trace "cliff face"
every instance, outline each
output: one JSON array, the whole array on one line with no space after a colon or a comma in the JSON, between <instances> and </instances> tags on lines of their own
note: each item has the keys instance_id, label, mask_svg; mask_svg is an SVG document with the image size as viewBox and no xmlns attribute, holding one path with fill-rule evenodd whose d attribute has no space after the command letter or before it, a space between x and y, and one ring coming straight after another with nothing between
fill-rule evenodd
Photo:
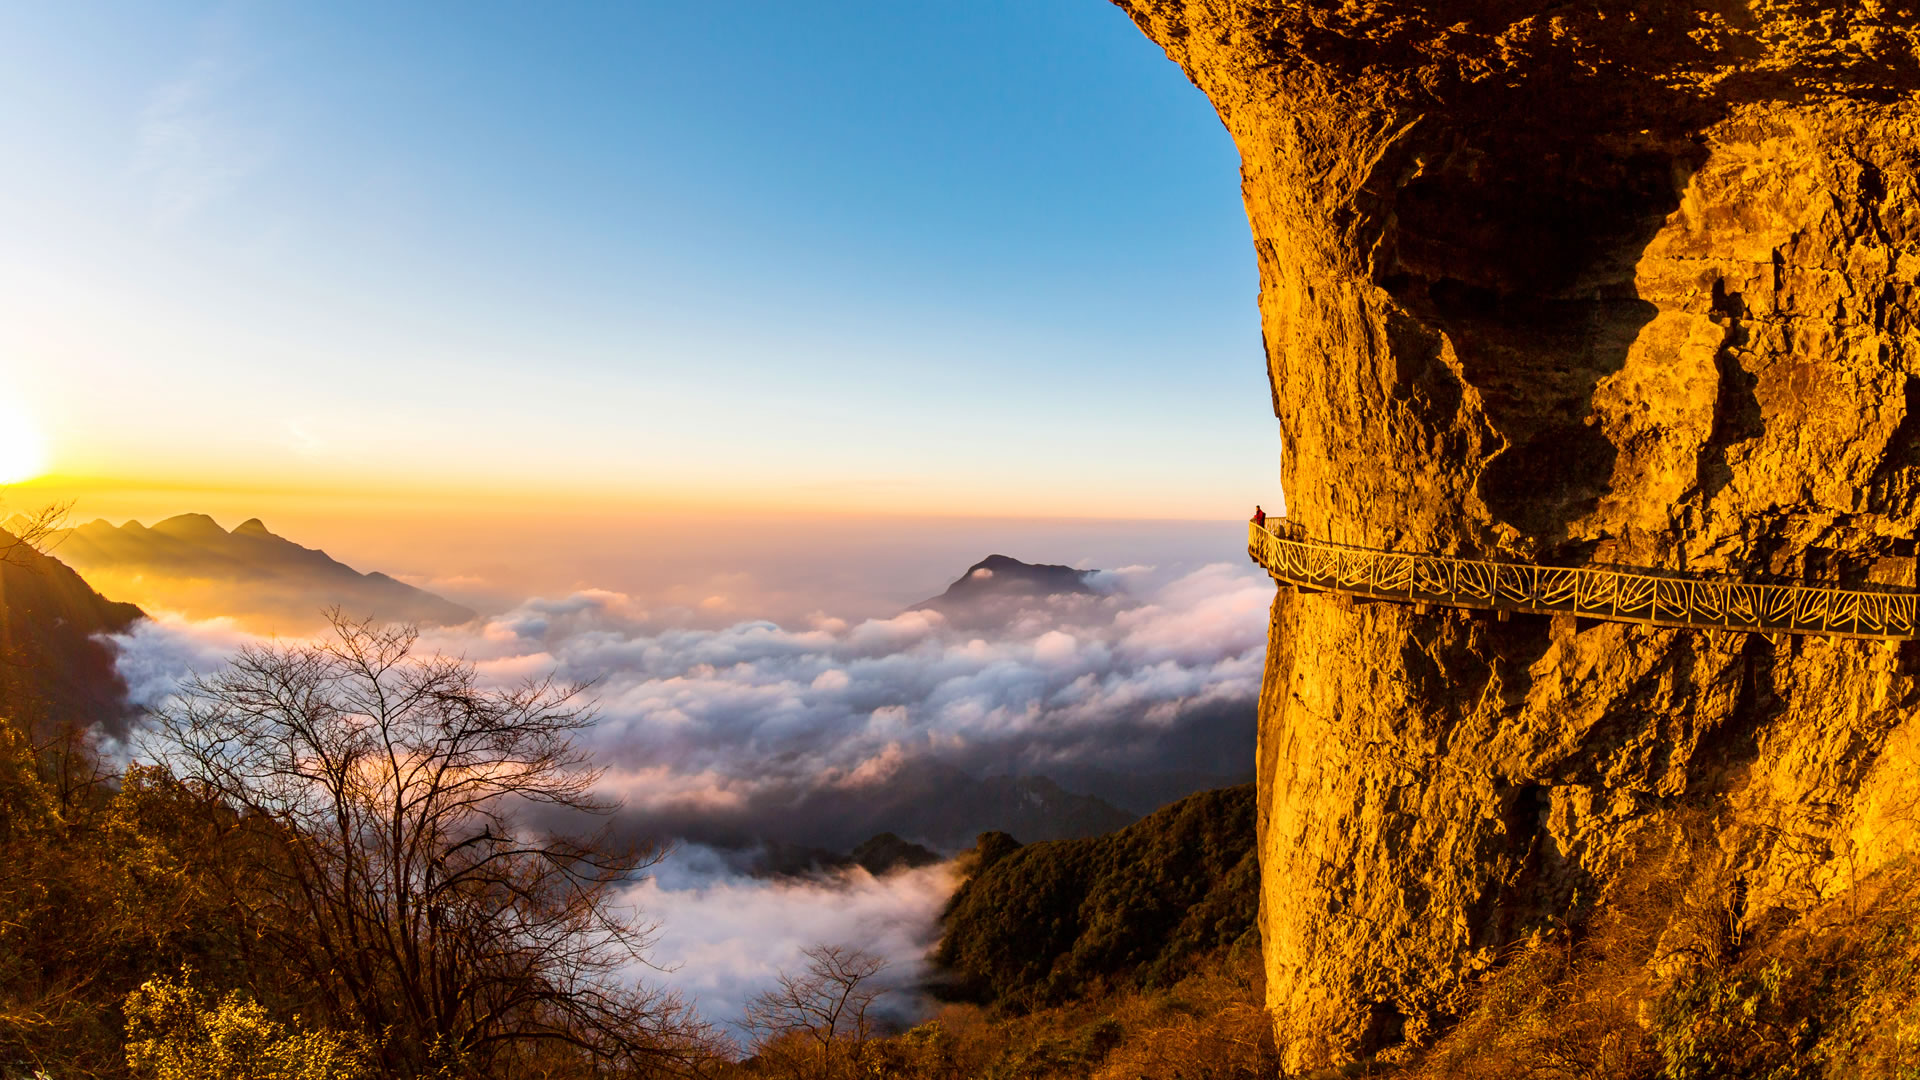
<instances>
[{"instance_id":1,"label":"cliff face","mask_svg":"<svg viewBox=\"0 0 1920 1080\"><path fill-rule=\"evenodd\" d=\"M1920 264L1920 20L1911 6L1751 0L1544 6L1494 0L1116 0L1212 100L1240 149L1289 508L1310 535L1378 547L1824 581L1914 584L1911 556L1920 507L1920 344L1914 316ZM1711 816L1749 921L1808 908L1908 847L1915 794L1915 653L1880 643L1687 631L1359 603L1281 591L1274 604L1258 756L1264 939L1270 1002L1293 1065L1318 1065L1430 1038L1505 944L1552 919L1581 920L1640 839L1688 811Z\"/></svg>"}]
</instances>

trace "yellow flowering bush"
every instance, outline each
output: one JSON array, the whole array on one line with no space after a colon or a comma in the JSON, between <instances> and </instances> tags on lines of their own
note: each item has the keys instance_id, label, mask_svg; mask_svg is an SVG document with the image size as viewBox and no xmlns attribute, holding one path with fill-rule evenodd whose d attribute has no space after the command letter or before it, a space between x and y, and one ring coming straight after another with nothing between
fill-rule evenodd
<instances>
[{"instance_id":1,"label":"yellow flowering bush","mask_svg":"<svg viewBox=\"0 0 1920 1080\"><path fill-rule=\"evenodd\" d=\"M273 1019L259 1003L236 991L216 999L192 985L190 970L179 979L150 979L126 998L127 1033L126 1058L129 1071L141 1080L359 1080L370 1075L362 1042L351 1036L299 1027L297 1016L292 1026Z\"/></svg>"}]
</instances>

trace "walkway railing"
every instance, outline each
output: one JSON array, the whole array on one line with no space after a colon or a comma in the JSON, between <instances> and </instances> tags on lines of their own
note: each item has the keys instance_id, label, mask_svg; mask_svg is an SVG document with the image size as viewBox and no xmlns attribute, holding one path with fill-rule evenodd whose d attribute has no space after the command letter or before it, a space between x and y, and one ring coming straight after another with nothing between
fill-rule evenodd
<instances>
[{"instance_id":1,"label":"walkway railing","mask_svg":"<svg viewBox=\"0 0 1920 1080\"><path fill-rule=\"evenodd\" d=\"M1777 585L1663 576L1595 568L1565 568L1372 550L1280 536L1269 527L1250 523L1249 554L1277 580L1312 589L1382 600L1526 612L1557 613L1662 626L1774 633L1816 634L1885 639L1919 637L1920 595L1910 590L1870 591L1795 585Z\"/></svg>"}]
</instances>

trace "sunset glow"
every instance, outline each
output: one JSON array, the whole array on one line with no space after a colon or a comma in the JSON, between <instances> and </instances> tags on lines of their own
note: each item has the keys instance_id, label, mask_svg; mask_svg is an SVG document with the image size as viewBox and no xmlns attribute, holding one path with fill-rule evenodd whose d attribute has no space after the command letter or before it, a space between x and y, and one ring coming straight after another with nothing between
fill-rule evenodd
<instances>
[{"instance_id":1,"label":"sunset glow","mask_svg":"<svg viewBox=\"0 0 1920 1080\"><path fill-rule=\"evenodd\" d=\"M30 416L10 402L0 402L0 484L12 484L39 476L47 467L47 457L44 438Z\"/></svg>"},{"instance_id":2,"label":"sunset glow","mask_svg":"<svg viewBox=\"0 0 1920 1080\"><path fill-rule=\"evenodd\" d=\"M1234 149L1209 105L1185 80L1164 77L1165 55L1104 6L1003 5L907 16L889 4L760 11L615 4L563 19L509 6L479 20L365 7L360 15L276 6L119 7L111 15L28 7L0 14L0 130L34 167L0 179L0 384L16 388L73 483L41 486L84 518L122 513L104 490L389 496L483 505L493 498L564 498L704 510L1230 520L1267 495L1273 438ZM0 471L16 478L49 466L10 441ZM200 494L183 492L166 510L203 511ZM656 63L631 64L633 42L651 41Z\"/></svg>"}]
</instances>

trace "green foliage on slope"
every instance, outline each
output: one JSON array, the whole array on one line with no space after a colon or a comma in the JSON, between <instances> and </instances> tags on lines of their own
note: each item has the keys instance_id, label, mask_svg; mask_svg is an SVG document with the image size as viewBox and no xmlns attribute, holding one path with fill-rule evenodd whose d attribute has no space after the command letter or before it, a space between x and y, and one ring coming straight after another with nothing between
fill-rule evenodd
<instances>
[{"instance_id":1,"label":"green foliage on slope","mask_svg":"<svg viewBox=\"0 0 1920 1080\"><path fill-rule=\"evenodd\" d=\"M1258 889L1252 784L1193 795L1111 835L1019 846L1003 834L984 834L973 855L972 875L950 901L935 961L948 972L952 996L1020 1008L1038 1007L1088 995L1105 986L1168 987L1190 972L1198 959L1255 934Z\"/></svg>"},{"instance_id":2,"label":"green foliage on slope","mask_svg":"<svg viewBox=\"0 0 1920 1080\"><path fill-rule=\"evenodd\" d=\"M116 1076L121 1064L121 1001L153 973L188 963L229 975L244 946L228 908L210 890L204 857L213 825L200 815L200 806L163 773L135 767L113 789L94 771L88 783L71 782L88 768L83 752L69 746L36 749L7 719L0 717L0 927L0 1076L31 1075L42 1069L55 1076Z\"/></svg>"}]
</instances>

